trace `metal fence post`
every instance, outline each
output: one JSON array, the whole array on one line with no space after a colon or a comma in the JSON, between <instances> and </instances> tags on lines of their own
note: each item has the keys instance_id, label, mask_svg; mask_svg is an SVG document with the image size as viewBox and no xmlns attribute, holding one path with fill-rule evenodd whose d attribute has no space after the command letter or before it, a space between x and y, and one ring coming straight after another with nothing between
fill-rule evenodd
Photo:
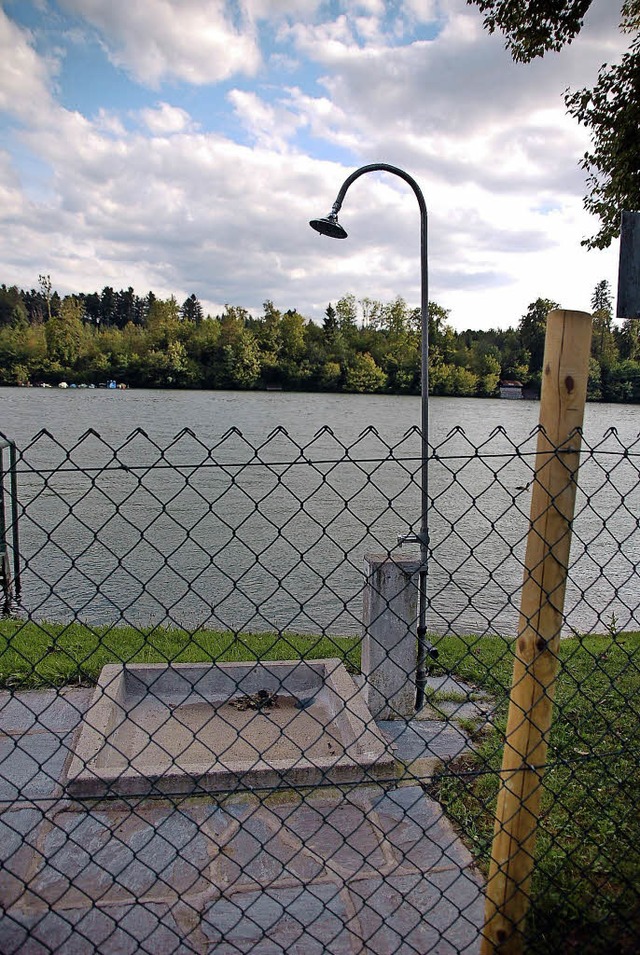
<instances>
[{"instance_id":1,"label":"metal fence post","mask_svg":"<svg viewBox=\"0 0 640 955\"><path fill-rule=\"evenodd\" d=\"M536 470L532 494L519 625L488 885L482 948L483 955L498 951L503 955L515 955L523 951L524 923L529 904L529 888L533 866L540 800L551 723L576 491L591 342L591 316L585 312L558 310L549 312L546 333Z\"/></svg>"}]
</instances>

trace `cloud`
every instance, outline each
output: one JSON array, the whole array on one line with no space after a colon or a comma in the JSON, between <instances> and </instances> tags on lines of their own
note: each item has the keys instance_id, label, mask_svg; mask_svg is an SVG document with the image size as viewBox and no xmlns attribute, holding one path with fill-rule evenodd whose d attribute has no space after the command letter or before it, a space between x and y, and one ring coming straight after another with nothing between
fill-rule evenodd
<instances>
[{"instance_id":1,"label":"cloud","mask_svg":"<svg viewBox=\"0 0 640 955\"><path fill-rule=\"evenodd\" d=\"M274 149L279 152L286 151L289 143L300 126L306 122L298 112L294 112L280 104L274 105L265 102L254 92L235 89L228 94L228 99L232 103L237 117L256 144Z\"/></svg>"},{"instance_id":2,"label":"cloud","mask_svg":"<svg viewBox=\"0 0 640 955\"><path fill-rule=\"evenodd\" d=\"M24 200L20 185L19 178L7 152L0 150L0 205L3 221L10 227L19 222L24 210Z\"/></svg>"},{"instance_id":3,"label":"cloud","mask_svg":"<svg viewBox=\"0 0 640 955\"><path fill-rule=\"evenodd\" d=\"M194 291L212 312L229 302L259 311L265 298L320 319L328 303L347 293L388 300L401 293L412 305L419 301L419 218L415 198L406 184L388 175L365 176L352 186L340 216L350 235L344 244L328 241L309 230L308 218L328 211L344 178L360 163L386 160L409 170L421 184L429 205L431 295L452 310L452 321L464 327L513 323L539 294L580 308L574 288L588 299L594 281L615 274L612 253L585 253L578 241L594 227L580 206L584 183L577 162L585 147L585 135L564 113L561 96L565 85L590 82L601 60L620 40L604 12L569 51L529 68L512 65L500 39L482 32L480 16L460 0L434 5L415 0L409 11L416 21L438 15L446 28L432 40L401 39L402 32L383 22L390 5L343 3L337 20L323 20L325 7L310 0L295 24L295 0L251 0L239 21L223 3L63 0L65 7L94 24L115 61L146 85L180 80L160 101L136 99L137 109L97 108L89 116L66 109L54 98L56 61L37 54L32 35L0 15L0 105L23 123L19 146L51 171L46 192L36 197L22 185L29 173L16 154L0 153L1 280L31 288L40 272L50 273L60 293L97 290L107 284L182 298ZM234 75L234 88L215 103L225 123L209 127L192 90L185 95L179 84L215 83ZM264 72L273 56L302 65L283 87ZM258 21L269 27L270 41L258 49ZM260 85L239 80L260 68Z\"/></svg>"},{"instance_id":4,"label":"cloud","mask_svg":"<svg viewBox=\"0 0 640 955\"><path fill-rule=\"evenodd\" d=\"M145 0L141 3L125 0L59 0L65 9L87 20L99 33L114 64L127 70L141 82L155 88L166 80L178 80L197 85L218 82L236 74L253 75L259 68L261 57L253 25L247 17L241 18L239 23L234 22L233 5L213 0L182 0L178 3L167 0Z\"/></svg>"},{"instance_id":5,"label":"cloud","mask_svg":"<svg viewBox=\"0 0 640 955\"><path fill-rule=\"evenodd\" d=\"M18 117L25 123L39 121L51 104L50 87L52 77L58 68L54 58L46 59L36 53L33 34L13 23L0 6L0 112L5 112Z\"/></svg>"},{"instance_id":6,"label":"cloud","mask_svg":"<svg viewBox=\"0 0 640 955\"><path fill-rule=\"evenodd\" d=\"M158 135L168 135L183 132L193 127L193 121L187 112L181 108L173 106L165 102L159 102L155 108L142 109L139 114L142 121L151 133Z\"/></svg>"}]
</instances>

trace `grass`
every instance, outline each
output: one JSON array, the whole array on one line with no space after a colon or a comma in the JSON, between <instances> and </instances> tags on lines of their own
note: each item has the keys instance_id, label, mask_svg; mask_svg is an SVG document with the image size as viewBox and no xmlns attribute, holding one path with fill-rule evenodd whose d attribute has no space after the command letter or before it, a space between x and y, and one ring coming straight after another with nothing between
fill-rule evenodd
<instances>
[{"instance_id":1,"label":"grass","mask_svg":"<svg viewBox=\"0 0 640 955\"><path fill-rule=\"evenodd\" d=\"M626 955L640 951L640 815L636 807L640 782L640 633L617 633L604 636L584 636L562 640L554 722L550 737L532 888L532 907L528 927L528 953L602 953ZM447 637L437 642L442 666L489 692L497 703L492 731L482 737L475 752L444 768L431 789L460 829L482 868L487 869L513 661L513 643L500 637L464 638Z\"/></svg>"},{"instance_id":2,"label":"grass","mask_svg":"<svg viewBox=\"0 0 640 955\"><path fill-rule=\"evenodd\" d=\"M528 923L528 953L544 954L579 952L583 955L630 955L640 950L640 814L637 809L640 780L640 634L613 632L603 636L578 636L562 641L554 723L550 740L532 890L532 907ZM235 634L201 630L190 632L155 628L95 627L0 620L0 687L26 688L94 683L106 662L184 662L339 657L352 671L360 668L360 642L357 637L322 637L294 634ZM442 769L430 789L460 830L481 868L487 869L513 661L513 642L501 637L446 637L436 639L440 656L434 674L443 670L488 693L495 703L490 731L476 734L474 751Z\"/></svg>"},{"instance_id":3,"label":"grass","mask_svg":"<svg viewBox=\"0 0 640 955\"><path fill-rule=\"evenodd\" d=\"M67 625L32 621L2 620L0 624L0 687L22 688L57 687L65 685L85 685L95 683L105 663L151 663L228 662L232 661L339 658L352 670L358 670L360 659L359 640L354 637L323 637L284 633L235 634L228 632L201 630L190 632L178 629L117 627L90 627L77 623Z\"/></svg>"}]
</instances>

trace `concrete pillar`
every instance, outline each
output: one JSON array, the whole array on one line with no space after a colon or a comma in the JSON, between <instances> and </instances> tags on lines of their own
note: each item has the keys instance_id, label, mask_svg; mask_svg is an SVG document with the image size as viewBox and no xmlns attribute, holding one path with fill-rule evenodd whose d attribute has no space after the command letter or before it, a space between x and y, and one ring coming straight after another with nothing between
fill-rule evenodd
<instances>
[{"instance_id":1,"label":"concrete pillar","mask_svg":"<svg viewBox=\"0 0 640 955\"><path fill-rule=\"evenodd\" d=\"M421 565L417 557L369 554L364 557L365 579L363 617L364 635L362 651L362 669L369 708L375 719L407 719L415 714L417 646L418 571Z\"/></svg>"}]
</instances>

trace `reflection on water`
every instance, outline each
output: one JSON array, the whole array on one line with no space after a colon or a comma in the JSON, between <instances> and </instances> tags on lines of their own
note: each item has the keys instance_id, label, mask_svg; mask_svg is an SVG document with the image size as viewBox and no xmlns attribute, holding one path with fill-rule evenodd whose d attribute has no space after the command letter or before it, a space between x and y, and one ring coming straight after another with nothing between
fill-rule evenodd
<instances>
[{"instance_id":1,"label":"reflection on water","mask_svg":"<svg viewBox=\"0 0 640 955\"><path fill-rule=\"evenodd\" d=\"M420 523L418 398L211 392L60 392L4 389L2 431L18 442L24 609L38 618L144 625L170 622L193 629L205 625L233 629L360 633L363 555L395 550L397 536ZM538 404L492 400L432 399L430 406L430 506L429 625L433 632L515 632L528 518ZM637 566L640 555L638 460L634 447L640 428L640 408L590 405L587 412L567 601L568 628L604 630L614 614L618 626L639 625ZM619 434L606 432L615 421ZM44 425L49 433L33 438Z\"/></svg>"}]
</instances>

